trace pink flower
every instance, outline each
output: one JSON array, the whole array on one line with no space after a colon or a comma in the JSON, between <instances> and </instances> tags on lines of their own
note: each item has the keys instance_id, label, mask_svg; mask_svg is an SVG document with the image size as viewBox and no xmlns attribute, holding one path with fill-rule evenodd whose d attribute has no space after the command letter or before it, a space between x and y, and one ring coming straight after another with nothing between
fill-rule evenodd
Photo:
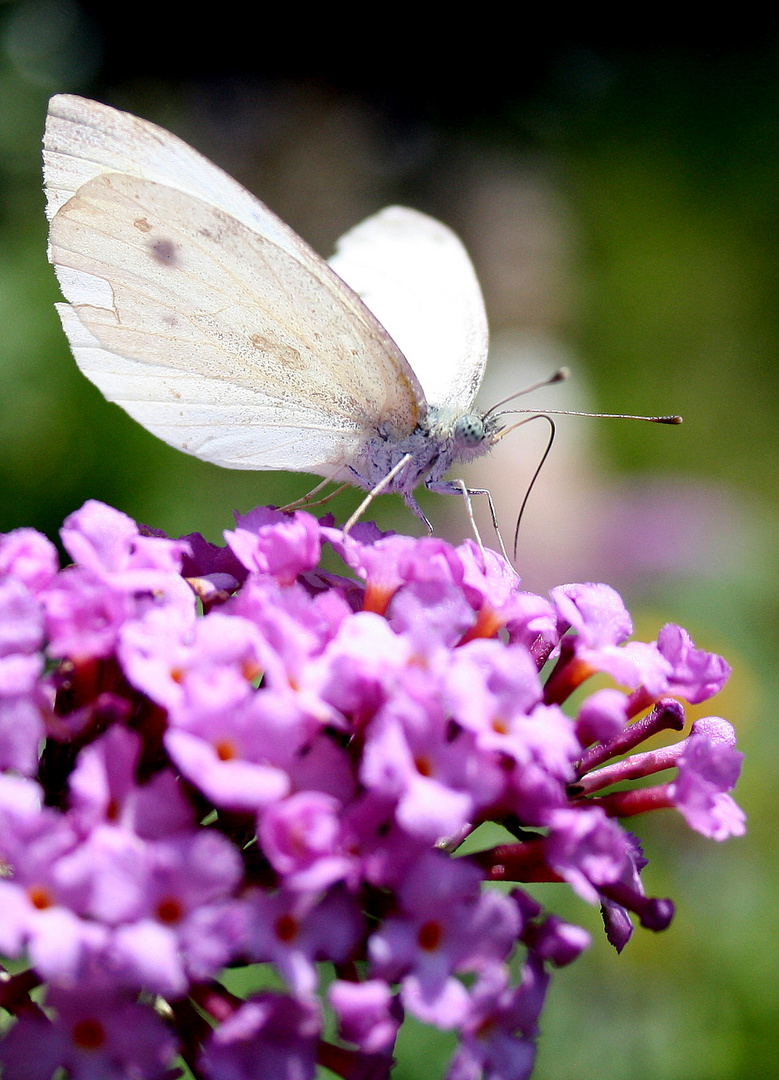
<instances>
[{"instance_id":1,"label":"pink flower","mask_svg":"<svg viewBox=\"0 0 779 1080\"><path fill-rule=\"evenodd\" d=\"M213 1080L271 1074L313 1077L317 1062L350 1077L387 1078L393 1044L404 1014L457 1035L448 1080L520 1080L529 1075L550 972L576 959L590 939L523 893L483 889L484 882L562 882L602 909L608 940L622 950L638 922L657 931L669 925L674 905L644 893L641 845L617 820L655 809L677 809L692 828L717 840L744 832L743 815L730 795L741 765L730 726L716 717L697 722L687 739L641 752L651 735L684 730L684 700L699 702L722 687L729 669L720 658L696 648L681 627L664 626L655 642L630 641L631 620L620 597L604 584L566 585L545 598L521 591L519 578L500 556L476 546L385 534L363 522L346 537L331 521L262 507L238 519L227 548L150 533L105 504L90 502L66 520L61 537L75 564L59 571L51 544L31 529L0 538L0 950L18 966L0 986L0 1003L16 1018L0 1039L6 1075L163 1078L179 1046L192 1070ZM226 970L266 964L288 992L235 997L222 980ZM329 993L345 1046L323 1040L318 1001L327 964L336 971ZM452 857L482 822L502 826L505 842ZM357 576L341 577L317 565L325 541ZM570 695L596 673L615 681L575 700ZM677 772L654 787L631 785L668 768ZM45 1014L29 995L43 983Z\"/></svg>"}]
</instances>

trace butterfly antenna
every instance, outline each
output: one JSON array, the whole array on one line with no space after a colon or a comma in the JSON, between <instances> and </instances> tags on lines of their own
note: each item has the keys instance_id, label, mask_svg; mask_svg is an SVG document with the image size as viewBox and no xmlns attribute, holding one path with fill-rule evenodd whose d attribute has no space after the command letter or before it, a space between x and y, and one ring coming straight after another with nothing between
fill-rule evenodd
<instances>
[{"instance_id":1,"label":"butterfly antenna","mask_svg":"<svg viewBox=\"0 0 779 1080\"><path fill-rule=\"evenodd\" d=\"M519 397L550 385L567 380L570 375L570 370L563 366L558 369L550 375L513 393L492 406L484 415L485 418L500 409L502 406Z\"/></svg>"},{"instance_id":2,"label":"butterfly antenna","mask_svg":"<svg viewBox=\"0 0 779 1080\"><path fill-rule=\"evenodd\" d=\"M542 412L529 409L504 410L504 415L528 413L527 418L501 430L493 438L493 444L521 425L537 419L546 419L550 426L550 438L526 491L518 515L514 534L513 553L516 561L519 529L532 490L551 450L556 434L556 428L551 416L563 415L615 419L630 419L659 424L677 425L683 423L683 419L679 414L670 415L648 416L629 414L611 414L559 409L549 409ZM568 367L561 367L549 376L530 385L508 396L491 407L484 415L485 419L518 397L544 387L566 380L570 374Z\"/></svg>"},{"instance_id":3,"label":"butterfly antenna","mask_svg":"<svg viewBox=\"0 0 779 1080\"><path fill-rule=\"evenodd\" d=\"M677 415L644 416L633 414L613 414L555 409L544 410L544 415L559 415L578 416L590 418L621 419L629 419L661 424L676 425L683 423L683 416ZM534 410L524 409L506 410L506 415L512 414L531 413L535 415L541 415ZM513 425L509 430L513 430L518 425ZM507 432L501 432L501 436Z\"/></svg>"},{"instance_id":4,"label":"butterfly antenna","mask_svg":"<svg viewBox=\"0 0 779 1080\"><path fill-rule=\"evenodd\" d=\"M631 419L655 423L677 425L683 423L683 418L679 415L643 416L631 414L611 414L587 412L570 410L551 409L544 410L544 414L559 415L571 415L598 418ZM563 365L549 376L511 394L494 405L484 414L485 418L517 398L531 392L567 380L570 376L570 370ZM506 410L507 414L530 413L541 415L537 410L530 410L517 409Z\"/></svg>"},{"instance_id":5,"label":"butterfly antenna","mask_svg":"<svg viewBox=\"0 0 779 1080\"><path fill-rule=\"evenodd\" d=\"M556 427L554 421L545 413L538 413L514 424L509 430L514 430L515 428L538 419L547 420L550 426L550 436L546 447L540 459L528 486L519 511L515 528L513 542L513 556L516 563L519 531L521 523L530 495L551 450L556 434Z\"/></svg>"}]
</instances>

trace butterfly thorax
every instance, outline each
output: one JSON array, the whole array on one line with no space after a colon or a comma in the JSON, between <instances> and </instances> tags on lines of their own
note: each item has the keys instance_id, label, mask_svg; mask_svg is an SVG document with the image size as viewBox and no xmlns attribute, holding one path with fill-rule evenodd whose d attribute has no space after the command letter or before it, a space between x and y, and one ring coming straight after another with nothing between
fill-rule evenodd
<instances>
[{"instance_id":1,"label":"butterfly thorax","mask_svg":"<svg viewBox=\"0 0 779 1080\"><path fill-rule=\"evenodd\" d=\"M414 490L421 485L431 485L440 481L455 463L469 461L487 452L495 440L500 424L496 418L473 413L463 414L451 409L430 408L425 418L411 434L400 437L387 427L381 426L365 444L357 460L351 468L355 482L368 490L375 489L404 457L409 456L408 462L383 490L401 493L410 505L415 505L411 497Z\"/></svg>"}]
</instances>

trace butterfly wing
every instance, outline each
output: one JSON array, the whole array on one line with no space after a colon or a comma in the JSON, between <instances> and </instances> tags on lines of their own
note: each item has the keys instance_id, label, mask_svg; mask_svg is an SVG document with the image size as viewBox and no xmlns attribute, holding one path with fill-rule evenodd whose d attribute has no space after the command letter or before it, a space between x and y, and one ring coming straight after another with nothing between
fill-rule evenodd
<instances>
[{"instance_id":1,"label":"butterfly wing","mask_svg":"<svg viewBox=\"0 0 779 1080\"><path fill-rule=\"evenodd\" d=\"M365 220L341 237L329 265L355 290L393 338L409 362L423 388L428 404L460 414L470 411L482 379L487 356L488 330L483 300L474 270L463 244L448 227L426 215L404 207L391 206Z\"/></svg>"},{"instance_id":2,"label":"butterfly wing","mask_svg":"<svg viewBox=\"0 0 779 1080\"><path fill-rule=\"evenodd\" d=\"M138 117L89 99L63 94L50 98L44 138L44 174L48 219L52 219L61 207L87 182L104 173L116 172L156 182L193 196L229 215L267 238L302 262L312 261L317 265L320 259L299 236L234 179L172 133Z\"/></svg>"},{"instance_id":3,"label":"butterfly wing","mask_svg":"<svg viewBox=\"0 0 779 1080\"><path fill-rule=\"evenodd\" d=\"M45 139L45 176L50 218L50 255L68 303L57 306L79 367L106 395L169 444L223 466L254 469L284 468L329 475L336 466L351 462L380 425L400 437L413 430L425 405L420 386L397 346L361 301L299 237L237 183L173 135L135 117L83 99L62 95L52 98Z\"/></svg>"}]
</instances>

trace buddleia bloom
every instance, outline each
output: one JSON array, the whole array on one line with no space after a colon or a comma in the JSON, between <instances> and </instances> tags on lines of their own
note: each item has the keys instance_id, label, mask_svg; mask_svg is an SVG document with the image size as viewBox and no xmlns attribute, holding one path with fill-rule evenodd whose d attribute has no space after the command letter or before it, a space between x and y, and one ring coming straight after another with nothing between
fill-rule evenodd
<instances>
[{"instance_id":1,"label":"buddleia bloom","mask_svg":"<svg viewBox=\"0 0 779 1080\"><path fill-rule=\"evenodd\" d=\"M644 891L645 854L622 821L653 809L676 809L690 827L717 841L744 832L744 816L730 794L741 768L732 727L719 716L698 720L685 737L685 703L699 704L720 691L730 671L723 659L697 648L682 628L666 625L653 642L633 642L631 620L619 594L604 584L564 585L544 597L528 593L503 558L478 546L383 534L372 524L359 524L347 535L330 520L262 507L240 518L221 548L196 535L174 540L142 528L109 506L91 501L64 523L61 540L72 562L60 570L54 545L31 529L0 537L0 949L15 965L0 987L0 1003L13 1018L0 1042L4 1077L46 1080L61 1068L70 1075L155 1078L169 1075L178 1054L201 1078L313 1077L318 1063L345 1077L389 1077L396 1034L406 1015L459 1036L448 1080L520 1080L532 1071L539 1020L552 970L573 961L590 942L587 933L543 909L522 885L558 881L601 908L608 939L622 950L637 924L658 931L671 923L673 903ZM226 970L268 964L279 987L238 999L228 988ZM470 855L457 854L461 843L488 821L504 825L507 842ZM660 749L639 749L657 732L678 732L678 740ZM342 574L322 568L323 547L341 559ZM567 702L597 674L600 688Z\"/></svg>"}]
</instances>

